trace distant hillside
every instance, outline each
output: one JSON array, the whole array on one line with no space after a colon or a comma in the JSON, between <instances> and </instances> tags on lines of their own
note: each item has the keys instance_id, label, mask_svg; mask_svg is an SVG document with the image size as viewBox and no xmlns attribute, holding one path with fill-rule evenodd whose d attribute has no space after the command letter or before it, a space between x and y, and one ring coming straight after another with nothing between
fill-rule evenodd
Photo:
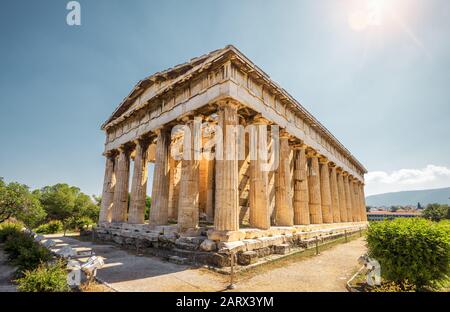
<instances>
[{"instance_id":1,"label":"distant hillside","mask_svg":"<svg viewBox=\"0 0 450 312\"><path fill-rule=\"evenodd\" d=\"M366 204L370 206L377 206L375 207L386 206L399 205L403 206L408 205L417 205L418 201L423 206L431 203L450 204L450 186L449 188L431 189L425 190L409 191L405 191L372 195L366 197Z\"/></svg>"}]
</instances>

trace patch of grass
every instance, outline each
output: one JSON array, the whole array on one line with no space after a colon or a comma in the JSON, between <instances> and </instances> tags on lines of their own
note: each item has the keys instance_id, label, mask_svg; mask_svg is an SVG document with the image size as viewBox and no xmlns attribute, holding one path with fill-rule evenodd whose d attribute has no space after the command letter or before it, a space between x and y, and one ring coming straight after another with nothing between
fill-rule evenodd
<instances>
[{"instance_id":1,"label":"patch of grass","mask_svg":"<svg viewBox=\"0 0 450 312\"><path fill-rule=\"evenodd\" d=\"M264 273L268 271L283 267L292 263L310 258L316 255L316 251L315 246L301 251L296 252L281 258L271 260L267 262L245 270L240 272L236 272L235 275L239 280L245 280L257 275ZM340 244L345 243L345 237L341 237L324 243L319 245L319 252L329 249L335 246ZM357 239L361 237L359 233L356 233L347 235L347 241L349 242ZM361 233L364 234L365 230Z\"/></svg>"}]
</instances>

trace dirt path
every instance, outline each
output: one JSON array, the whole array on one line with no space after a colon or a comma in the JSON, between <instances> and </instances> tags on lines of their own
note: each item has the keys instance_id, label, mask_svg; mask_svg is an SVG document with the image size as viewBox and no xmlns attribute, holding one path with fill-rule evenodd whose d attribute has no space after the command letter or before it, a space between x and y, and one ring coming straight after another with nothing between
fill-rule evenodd
<instances>
[{"instance_id":1,"label":"dirt path","mask_svg":"<svg viewBox=\"0 0 450 312\"><path fill-rule=\"evenodd\" d=\"M11 278L15 270L15 268L11 266L7 263L7 257L3 249L3 246L0 246L0 292L16 292L16 286L11 282Z\"/></svg>"},{"instance_id":2,"label":"dirt path","mask_svg":"<svg viewBox=\"0 0 450 312\"><path fill-rule=\"evenodd\" d=\"M359 267L357 263L358 257L366 252L365 242L363 238L359 238L348 243L337 245L321 252L319 256L313 256L297 261L289 263L282 267L271 269L256 275L250 273L248 277L244 277L238 280L238 291L300 291L304 292L325 291L346 291L346 282Z\"/></svg>"},{"instance_id":3,"label":"dirt path","mask_svg":"<svg viewBox=\"0 0 450 312\"><path fill-rule=\"evenodd\" d=\"M93 249L97 255L105 258L105 267L99 270L98 275L102 280L118 291L136 291L140 292L155 291L223 291L227 286L229 277L204 269L199 269L167 262L155 257L137 256L115 246L97 243L83 242L73 238L52 235L58 242L59 247L68 244L78 249ZM346 291L345 283L358 268L357 259L366 251L364 239L360 238L345 244L340 244L321 252L320 256L286 260L281 267L279 263L258 268L254 271L243 273L237 276L237 291Z\"/></svg>"}]
</instances>

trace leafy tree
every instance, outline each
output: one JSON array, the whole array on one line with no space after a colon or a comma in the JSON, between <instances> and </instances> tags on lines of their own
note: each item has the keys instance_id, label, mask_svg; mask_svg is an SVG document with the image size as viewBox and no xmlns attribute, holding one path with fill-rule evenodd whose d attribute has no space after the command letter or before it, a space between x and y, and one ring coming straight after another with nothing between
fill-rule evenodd
<instances>
[{"instance_id":1,"label":"leafy tree","mask_svg":"<svg viewBox=\"0 0 450 312\"><path fill-rule=\"evenodd\" d=\"M76 227L79 219L86 217L90 218L92 220L98 220L99 208L92 200L91 197L81 192L79 188L65 184L57 184L52 186L47 186L34 192L38 197L48 216L47 220L59 220L64 224L64 233L70 228Z\"/></svg>"},{"instance_id":2,"label":"leafy tree","mask_svg":"<svg viewBox=\"0 0 450 312\"><path fill-rule=\"evenodd\" d=\"M0 178L0 222L3 222L11 218L14 218L23 222L27 227L34 227L45 218L46 214L39 201L29 190L28 186L16 182L12 182L8 184L4 183L3 179Z\"/></svg>"},{"instance_id":3,"label":"leafy tree","mask_svg":"<svg viewBox=\"0 0 450 312\"><path fill-rule=\"evenodd\" d=\"M390 209L391 212L395 212L400 209L399 208L398 206L391 206Z\"/></svg>"},{"instance_id":4,"label":"leafy tree","mask_svg":"<svg viewBox=\"0 0 450 312\"><path fill-rule=\"evenodd\" d=\"M151 203L152 200L150 196L146 196L145 211L145 219L147 220L149 219L149 215L150 211Z\"/></svg>"},{"instance_id":5,"label":"leafy tree","mask_svg":"<svg viewBox=\"0 0 450 312\"><path fill-rule=\"evenodd\" d=\"M423 211L422 216L433 221L439 221L443 219L449 219L450 217L450 206L445 204L443 205L435 203L433 204L428 204L426 208Z\"/></svg>"}]
</instances>

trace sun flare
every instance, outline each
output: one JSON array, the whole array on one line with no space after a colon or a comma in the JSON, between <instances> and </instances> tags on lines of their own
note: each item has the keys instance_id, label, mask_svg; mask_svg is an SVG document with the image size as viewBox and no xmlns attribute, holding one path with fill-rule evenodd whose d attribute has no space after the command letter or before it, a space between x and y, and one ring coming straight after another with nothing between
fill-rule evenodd
<instances>
[{"instance_id":1,"label":"sun flare","mask_svg":"<svg viewBox=\"0 0 450 312\"><path fill-rule=\"evenodd\" d=\"M358 31L362 31L370 27L380 27L383 23L387 8L387 0L366 0L361 7L353 10L349 13L348 20L350 26L353 30Z\"/></svg>"}]
</instances>

